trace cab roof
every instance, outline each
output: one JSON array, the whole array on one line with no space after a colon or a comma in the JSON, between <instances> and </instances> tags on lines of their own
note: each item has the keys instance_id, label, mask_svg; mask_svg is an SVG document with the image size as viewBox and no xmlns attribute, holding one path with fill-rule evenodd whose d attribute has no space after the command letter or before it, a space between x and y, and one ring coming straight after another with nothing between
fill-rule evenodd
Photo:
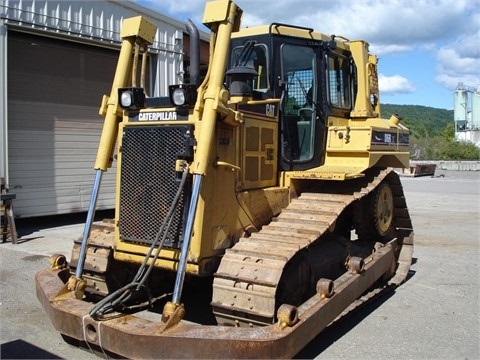
<instances>
[{"instance_id":1,"label":"cab roof","mask_svg":"<svg viewBox=\"0 0 480 360\"><path fill-rule=\"evenodd\" d=\"M341 36L327 35L316 31L314 29L286 24L278 23L271 23L273 24L246 28L242 28L237 32L232 33L231 38L241 38L250 36L267 35L267 34L276 35L288 36L327 42L332 40L332 36L333 36L337 46L338 47L349 51L349 40Z\"/></svg>"}]
</instances>

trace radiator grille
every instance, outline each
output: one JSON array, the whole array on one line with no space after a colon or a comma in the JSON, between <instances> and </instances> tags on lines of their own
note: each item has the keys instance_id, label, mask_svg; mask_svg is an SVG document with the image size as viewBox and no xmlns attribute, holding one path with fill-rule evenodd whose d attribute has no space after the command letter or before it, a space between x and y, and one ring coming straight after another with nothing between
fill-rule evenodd
<instances>
[{"instance_id":1,"label":"radiator grille","mask_svg":"<svg viewBox=\"0 0 480 360\"><path fill-rule=\"evenodd\" d=\"M178 158L189 158L191 154L191 140L190 136L193 132L190 126L154 126L146 127L133 126L124 128L121 153L120 203L119 214L119 232L121 240L139 243L151 244L154 240L159 229L169 210L179 186L177 175L175 171L175 163ZM188 197L188 183L182 194L179 205L175 213L165 245L169 247L180 247L183 233L183 214Z\"/></svg>"}]
</instances>

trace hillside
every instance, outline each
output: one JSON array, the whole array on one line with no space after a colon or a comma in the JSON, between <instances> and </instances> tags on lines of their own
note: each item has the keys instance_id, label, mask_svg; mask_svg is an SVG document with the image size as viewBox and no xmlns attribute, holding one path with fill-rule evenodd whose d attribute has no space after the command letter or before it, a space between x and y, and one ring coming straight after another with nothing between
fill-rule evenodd
<instances>
[{"instance_id":1,"label":"hillside","mask_svg":"<svg viewBox=\"0 0 480 360\"><path fill-rule=\"evenodd\" d=\"M453 110L448 110L416 105L381 104L382 118L389 118L391 114L395 113L399 115L403 118L403 124L409 128L412 135L417 138L427 138L441 135L447 124L454 122L454 114Z\"/></svg>"},{"instance_id":2,"label":"hillside","mask_svg":"<svg viewBox=\"0 0 480 360\"><path fill-rule=\"evenodd\" d=\"M405 105L381 104L381 114L383 118L389 118L394 112L403 118L402 123L408 127L410 131L410 153L411 159L420 160L480 160L480 148L474 144L467 142L455 141L454 126L454 114L453 110L449 110L415 105Z\"/></svg>"}]
</instances>

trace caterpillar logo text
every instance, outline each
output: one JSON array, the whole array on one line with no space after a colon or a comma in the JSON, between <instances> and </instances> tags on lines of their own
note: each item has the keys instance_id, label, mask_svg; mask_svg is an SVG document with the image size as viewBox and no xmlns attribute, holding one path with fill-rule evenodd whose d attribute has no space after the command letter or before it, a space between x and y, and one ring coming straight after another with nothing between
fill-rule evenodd
<instances>
[{"instance_id":1,"label":"caterpillar logo text","mask_svg":"<svg viewBox=\"0 0 480 360\"><path fill-rule=\"evenodd\" d=\"M177 120L177 113L174 111L165 111L161 112L147 112L139 113L138 116L138 120L141 121L166 121Z\"/></svg>"}]
</instances>

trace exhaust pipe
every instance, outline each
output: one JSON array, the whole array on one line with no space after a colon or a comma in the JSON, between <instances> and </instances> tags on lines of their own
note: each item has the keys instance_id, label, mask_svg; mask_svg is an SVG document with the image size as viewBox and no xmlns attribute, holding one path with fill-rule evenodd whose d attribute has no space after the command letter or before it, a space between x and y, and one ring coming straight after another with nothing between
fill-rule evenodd
<instances>
[{"instance_id":1,"label":"exhaust pipe","mask_svg":"<svg viewBox=\"0 0 480 360\"><path fill-rule=\"evenodd\" d=\"M200 83L200 49L199 32L197 28L189 18L186 23L186 27L190 37L190 83L198 86Z\"/></svg>"}]
</instances>

